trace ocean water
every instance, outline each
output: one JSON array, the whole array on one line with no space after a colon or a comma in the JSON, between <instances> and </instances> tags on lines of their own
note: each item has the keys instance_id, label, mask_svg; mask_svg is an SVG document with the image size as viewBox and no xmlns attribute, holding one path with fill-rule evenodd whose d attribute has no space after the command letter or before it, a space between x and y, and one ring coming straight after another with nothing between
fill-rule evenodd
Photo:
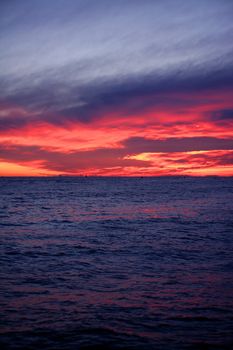
<instances>
[{"instance_id":1,"label":"ocean water","mask_svg":"<svg viewBox=\"0 0 233 350\"><path fill-rule=\"evenodd\" d=\"M233 178L208 177L202 178L180 177L144 178L55 177L51 178L0 178L0 344L2 349L168 349L176 350L191 349L233 349Z\"/></svg>"}]
</instances>

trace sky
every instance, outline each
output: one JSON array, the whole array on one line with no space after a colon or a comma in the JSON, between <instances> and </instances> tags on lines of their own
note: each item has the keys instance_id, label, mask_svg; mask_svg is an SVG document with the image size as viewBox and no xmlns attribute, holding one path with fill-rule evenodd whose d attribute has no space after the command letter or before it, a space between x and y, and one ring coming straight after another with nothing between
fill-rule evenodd
<instances>
[{"instance_id":1,"label":"sky","mask_svg":"<svg viewBox=\"0 0 233 350\"><path fill-rule=\"evenodd\" d=\"M41 176L64 175L121 176L216 175L233 176L233 0L23 0L0 0L0 176Z\"/></svg>"}]
</instances>

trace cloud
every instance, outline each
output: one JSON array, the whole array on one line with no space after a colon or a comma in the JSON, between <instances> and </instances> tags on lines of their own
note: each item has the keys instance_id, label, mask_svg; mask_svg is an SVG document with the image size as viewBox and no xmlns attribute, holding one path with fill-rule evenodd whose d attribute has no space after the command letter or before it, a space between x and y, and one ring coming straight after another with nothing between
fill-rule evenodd
<instances>
[{"instance_id":1,"label":"cloud","mask_svg":"<svg viewBox=\"0 0 233 350\"><path fill-rule=\"evenodd\" d=\"M88 151L75 151L67 153L60 152L53 150L47 150L37 146L6 145L1 145L0 150L0 159L3 161L16 162L14 163L24 164L34 161L40 161L41 167L50 170L56 170L62 172L74 172L78 170L84 170L90 168L94 168L134 166L148 166L151 162L137 160L123 159L125 152L120 149L99 149Z\"/></svg>"},{"instance_id":2,"label":"cloud","mask_svg":"<svg viewBox=\"0 0 233 350\"><path fill-rule=\"evenodd\" d=\"M156 140L148 139L141 137L133 137L124 141L123 144L125 148L130 154L134 154L148 152L164 153L169 152L171 153L176 152L188 152L192 151L215 150L233 150L233 139L222 139L211 137L198 137L176 138L170 138L163 140Z\"/></svg>"},{"instance_id":3,"label":"cloud","mask_svg":"<svg viewBox=\"0 0 233 350\"><path fill-rule=\"evenodd\" d=\"M183 152L213 150L229 150L233 149L233 140L225 139L220 139L208 137L199 137L178 139L172 138L165 140L154 140L137 137L132 137L122 142L121 147L117 148L98 148L98 149L67 152L58 151L55 149L47 149L37 146L29 146L2 144L0 148L0 160L5 161L14 162L20 164L26 164L27 162L40 161L41 167L50 170L54 170L67 173L74 173L80 170L119 167L142 167L146 168L151 167L152 163L147 159L137 159L132 157L136 154L147 153L159 153L170 154L171 158L173 153Z\"/></svg>"},{"instance_id":4,"label":"cloud","mask_svg":"<svg viewBox=\"0 0 233 350\"><path fill-rule=\"evenodd\" d=\"M112 79L87 82L73 82L71 85L66 82L62 82L62 78L55 80L41 80L38 78L39 83L35 83L25 80L20 87L14 89L19 83L13 81L8 83L2 84L2 101L10 104L17 105L27 110L31 117L25 116L19 118L15 115L16 123L24 125L29 122L35 123L42 122L47 122L52 124L63 125L72 122L90 123L103 117L109 115L109 119L113 113L118 115L118 119L124 116L131 118L138 115L147 113L152 109L157 110L166 109L177 113L194 107L201 104L208 104L208 100L211 99L211 90L214 95L223 88L233 92L233 67L229 66L221 69L217 69L209 72L200 72L196 70L185 71L181 72L177 71L161 76L155 72L141 76L129 76ZM8 120L3 118L0 121L7 130ZM14 127L14 122L9 118L9 128ZM198 94L199 98L192 99L193 94ZM227 116L227 111L223 112L223 118ZM218 117L213 111L213 119ZM206 90L210 95L205 97ZM36 82L36 77L32 77ZM64 71L61 76L65 75Z\"/></svg>"},{"instance_id":5,"label":"cloud","mask_svg":"<svg viewBox=\"0 0 233 350\"><path fill-rule=\"evenodd\" d=\"M0 117L0 131L2 132L10 130L15 129L21 128L28 124L28 119L24 117L15 117L11 118L7 117Z\"/></svg>"},{"instance_id":6,"label":"cloud","mask_svg":"<svg viewBox=\"0 0 233 350\"><path fill-rule=\"evenodd\" d=\"M224 109L222 110L218 110L208 114L211 120L216 121L232 121L233 119L233 109Z\"/></svg>"},{"instance_id":7,"label":"cloud","mask_svg":"<svg viewBox=\"0 0 233 350\"><path fill-rule=\"evenodd\" d=\"M144 174L161 175L200 175L215 175L232 176L233 172L233 151L225 150L213 150L209 151L200 151L184 152L162 153L144 153L133 156L129 159L142 159L150 161L151 163L150 167L146 169L145 167L143 170Z\"/></svg>"},{"instance_id":8,"label":"cloud","mask_svg":"<svg viewBox=\"0 0 233 350\"><path fill-rule=\"evenodd\" d=\"M233 92L233 67L232 63L233 47L230 35L232 28L232 3L212 0L183 2L179 0L175 4L172 0L155 1L147 0L145 5L140 1L122 0L110 3L105 0L95 1L71 0L67 1L63 0L49 2L44 0L40 2L22 0L19 5L17 1L11 3L5 2L1 3L0 20L1 43L0 50L4 53L0 61L1 74L0 78L1 100L11 104L20 106L28 111L28 116L15 116L15 123L11 118L2 120L1 125L5 130L27 124L43 122L60 125L78 122L89 124L106 116L110 118L114 112L120 120L124 116L131 118L137 115L146 113L152 109L173 109L174 113L203 102L206 97L201 97L204 91L220 91L224 89ZM199 100L194 101L191 96L195 93L199 93Z\"/></svg>"},{"instance_id":9,"label":"cloud","mask_svg":"<svg viewBox=\"0 0 233 350\"><path fill-rule=\"evenodd\" d=\"M205 0L176 1L170 0L156 1L122 0L110 2L106 0L82 0L35 1L22 0L20 4L16 1L0 3L0 49L2 53L0 61L0 127L2 160L20 163L38 161L39 166L57 171L74 173L92 167L97 171L112 172L128 168L152 170L151 159L139 159L142 153L170 154L172 165L177 153L222 150L228 151L233 148L230 138L233 106L233 66L232 62L233 48L231 34L233 27L231 15L233 7L229 1ZM187 162L183 156L176 163ZM132 157L139 155L138 159Z\"/></svg>"}]
</instances>

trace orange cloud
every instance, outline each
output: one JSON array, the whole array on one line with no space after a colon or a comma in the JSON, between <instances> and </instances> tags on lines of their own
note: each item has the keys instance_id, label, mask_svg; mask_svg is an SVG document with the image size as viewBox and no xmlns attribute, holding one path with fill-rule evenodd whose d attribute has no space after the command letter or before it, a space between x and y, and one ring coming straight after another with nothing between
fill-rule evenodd
<instances>
[{"instance_id":1,"label":"orange cloud","mask_svg":"<svg viewBox=\"0 0 233 350\"><path fill-rule=\"evenodd\" d=\"M185 152L163 153L143 153L132 156L126 158L131 159L146 161L150 161L151 163L150 171L148 174L148 170L144 169L147 175L180 175L205 176L209 175L226 176L233 176L233 151L214 150L212 151L195 151Z\"/></svg>"},{"instance_id":2,"label":"orange cloud","mask_svg":"<svg viewBox=\"0 0 233 350\"><path fill-rule=\"evenodd\" d=\"M68 174L80 175L84 173L91 175L205 175L233 175L232 164L224 164L231 154L229 150L219 148L208 150L199 148L195 151L181 152L151 152L140 149L139 140L131 147L129 154L123 152L126 146L123 141L135 138L157 140L161 143L172 138L178 141L189 138L193 145L194 140L190 139L203 137L220 139L229 139L233 137L233 118L230 114L233 110L232 91L205 91L201 93L170 93L169 95L160 93L156 96L139 97L135 100L126 101L125 105L113 106L98 112L98 118L94 118L88 122L63 117L63 123L56 122L61 116L50 115L21 106L1 102L0 109L0 144L4 148L0 152L0 175L27 175L34 176L45 175ZM15 149L14 158L8 158L4 152L6 148ZM25 154L29 155L28 159Z\"/></svg>"}]
</instances>

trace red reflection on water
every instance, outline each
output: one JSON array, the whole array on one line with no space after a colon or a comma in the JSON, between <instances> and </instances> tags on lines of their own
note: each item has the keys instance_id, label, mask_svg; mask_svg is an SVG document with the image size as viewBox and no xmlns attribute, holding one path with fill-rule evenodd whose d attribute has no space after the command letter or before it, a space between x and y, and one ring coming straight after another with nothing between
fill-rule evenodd
<instances>
[{"instance_id":1,"label":"red reflection on water","mask_svg":"<svg viewBox=\"0 0 233 350\"><path fill-rule=\"evenodd\" d=\"M135 204L131 205L120 205L116 207L110 207L104 206L102 209L98 208L98 210L92 209L85 210L82 208L67 208L66 218L72 222L83 222L109 220L124 219L128 220L139 219L161 219L177 217L177 216L187 218L193 218L197 216L197 212L193 208L191 204L184 201L177 201L172 205L158 204L154 203L152 206Z\"/></svg>"}]
</instances>

